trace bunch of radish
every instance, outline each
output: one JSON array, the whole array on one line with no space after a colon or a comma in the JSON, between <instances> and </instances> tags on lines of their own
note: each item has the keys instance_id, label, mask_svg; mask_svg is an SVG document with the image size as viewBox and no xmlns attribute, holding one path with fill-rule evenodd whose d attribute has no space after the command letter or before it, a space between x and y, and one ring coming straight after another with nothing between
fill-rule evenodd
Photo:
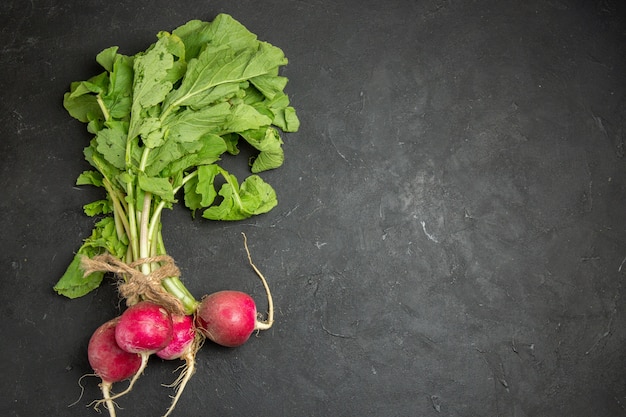
<instances>
[{"instance_id":1,"label":"bunch of radish","mask_svg":"<svg viewBox=\"0 0 626 417\"><path fill-rule=\"evenodd\" d=\"M116 415L113 401L129 393L147 365L151 354L165 360L184 360L185 364L179 377L175 383L176 393L169 408L163 417L168 416L174 409L185 387L195 370L196 355L206 338L224 347L236 347L245 343L254 331L269 329L273 323L273 303L270 290L265 278L252 261L247 245L247 240L244 233L244 244L250 264L263 283L268 301L268 316L266 320L261 320L253 298L244 292L229 290L224 290L205 296L197 304L196 311L191 315L172 312L163 306L151 301L140 301L129 306L121 315L110 320L100 326L91 336L88 347L88 359L95 373L102 381L100 385L103 399L96 401L96 407L103 403L112 417ZM127 379L131 379L126 389L116 394L111 393L113 384Z\"/></svg>"},{"instance_id":2,"label":"bunch of radish","mask_svg":"<svg viewBox=\"0 0 626 417\"><path fill-rule=\"evenodd\" d=\"M95 405L105 404L111 416L115 415L114 402L130 392L153 354L165 360L182 359L186 365L175 385L177 392L166 415L170 414L196 367L195 356L206 339L224 346L235 347L245 343L253 332L270 328L273 322L273 305L269 288L263 276L252 262L244 234L244 243L250 264L263 283L268 299L267 320L258 319L256 305L249 295L236 291L220 291L197 300L180 280L180 272L166 250L162 233L162 213L180 201L196 216L215 221L236 221L267 213L278 204L276 191L258 174L282 166L284 158L282 132L296 132L300 122L284 90L288 79L280 74L280 68L288 62L281 49L261 40L228 14L218 14L212 22L192 20L170 32L160 31L157 40L144 51L131 55L121 54L115 45L102 51L95 58L104 71L84 81L73 82L63 98L63 105L71 116L87 125L87 130L92 136L84 150L85 158L92 168L79 174L76 184L96 186L104 190L104 197L84 206L84 213L97 219L92 234L84 240L66 271L53 288L56 292L69 298L81 297L98 288L107 273L114 273L119 281L118 291L128 308L119 316L102 325L92 336L88 348L89 362L101 380L102 397ZM251 174L241 181L219 164L223 154L239 155L241 144L257 154L247 159ZM128 386L115 395L112 391L112 385L130 378Z\"/></svg>"}]
</instances>

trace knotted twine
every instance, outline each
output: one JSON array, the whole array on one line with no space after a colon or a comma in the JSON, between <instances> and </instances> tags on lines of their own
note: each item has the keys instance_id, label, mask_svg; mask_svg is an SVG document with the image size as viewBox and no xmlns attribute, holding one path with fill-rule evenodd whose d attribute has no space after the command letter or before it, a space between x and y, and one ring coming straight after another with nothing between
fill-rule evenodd
<instances>
[{"instance_id":1,"label":"knotted twine","mask_svg":"<svg viewBox=\"0 0 626 417\"><path fill-rule=\"evenodd\" d=\"M133 305L143 300L152 302L166 308L171 314L184 314L184 308L180 300L166 291L162 285L162 280L169 277L180 277L180 271L174 262L173 258L167 255L162 255L140 259L128 264L107 253L90 258L85 256L80 262L85 276L95 272L113 272L118 278L118 292L125 299L128 306ZM136 267L151 263L160 263L160 267L146 275Z\"/></svg>"}]
</instances>

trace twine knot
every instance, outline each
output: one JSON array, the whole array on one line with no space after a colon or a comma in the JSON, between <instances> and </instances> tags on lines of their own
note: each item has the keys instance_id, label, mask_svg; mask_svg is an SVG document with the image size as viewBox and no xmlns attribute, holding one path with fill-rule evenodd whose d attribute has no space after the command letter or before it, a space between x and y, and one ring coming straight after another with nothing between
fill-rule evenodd
<instances>
[{"instance_id":1,"label":"twine knot","mask_svg":"<svg viewBox=\"0 0 626 417\"><path fill-rule=\"evenodd\" d=\"M176 297L167 292L163 287L161 281L167 277L180 277L180 271L174 262L173 258L167 255L162 255L140 259L128 264L107 253L90 258L85 256L80 262L85 276L95 272L113 272L118 278L118 291L129 307L143 300L152 302L165 308L172 314L184 314L184 308L182 302ZM149 274L145 274L137 268L143 264L157 263L161 265Z\"/></svg>"}]
</instances>

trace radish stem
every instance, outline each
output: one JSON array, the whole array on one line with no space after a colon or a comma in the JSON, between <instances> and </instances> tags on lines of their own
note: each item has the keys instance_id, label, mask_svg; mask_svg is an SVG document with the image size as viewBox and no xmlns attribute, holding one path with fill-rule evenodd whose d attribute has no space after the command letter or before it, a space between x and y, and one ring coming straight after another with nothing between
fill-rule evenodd
<instances>
[{"instance_id":1,"label":"radish stem","mask_svg":"<svg viewBox=\"0 0 626 417\"><path fill-rule=\"evenodd\" d=\"M103 178L103 185L105 189L110 197L113 204L113 208L114 218L118 235L118 238L122 239L121 238L123 234L129 235L129 226L124 209L117 194L113 188L110 182L107 178Z\"/></svg>"},{"instance_id":2,"label":"radish stem","mask_svg":"<svg viewBox=\"0 0 626 417\"><path fill-rule=\"evenodd\" d=\"M162 284L166 291L180 300L183 306L185 314L193 314L196 310L199 303L188 290L184 285L180 279L176 277L169 277L162 280Z\"/></svg>"},{"instance_id":3,"label":"radish stem","mask_svg":"<svg viewBox=\"0 0 626 417\"><path fill-rule=\"evenodd\" d=\"M136 216L134 198L135 198L132 184L127 184L128 207L127 212L129 227L129 245L132 251L133 260L137 259L139 252L139 243L137 233L137 220Z\"/></svg>"},{"instance_id":4,"label":"radish stem","mask_svg":"<svg viewBox=\"0 0 626 417\"><path fill-rule=\"evenodd\" d=\"M100 109L102 112L105 121L109 121L110 117L110 114L105 104L104 103L100 94L97 94L96 99L98 106L99 104Z\"/></svg>"},{"instance_id":5,"label":"radish stem","mask_svg":"<svg viewBox=\"0 0 626 417\"><path fill-rule=\"evenodd\" d=\"M150 240L148 234L148 227L151 202L152 202L152 194L146 191L144 194L143 209L142 207L140 228L139 257L140 259L149 257L150 253ZM142 272L147 276L151 271L151 266L148 264L142 264Z\"/></svg>"}]
</instances>

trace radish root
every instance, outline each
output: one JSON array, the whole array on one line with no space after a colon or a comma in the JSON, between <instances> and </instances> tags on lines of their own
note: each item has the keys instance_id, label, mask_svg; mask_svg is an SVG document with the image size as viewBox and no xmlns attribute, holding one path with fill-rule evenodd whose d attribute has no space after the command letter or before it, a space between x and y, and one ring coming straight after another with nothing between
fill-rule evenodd
<instances>
[{"instance_id":1,"label":"radish root","mask_svg":"<svg viewBox=\"0 0 626 417\"><path fill-rule=\"evenodd\" d=\"M99 400L95 402L96 409L101 403L106 403L108 409L108 405L112 400L117 399L131 392L135 383L143 373L147 365L150 355L151 354L141 353L141 363L140 367L131 380L127 388L123 391L119 393L112 395L110 393L110 389L112 384L103 382L102 385L103 399ZM108 385L106 395L104 389L106 384Z\"/></svg>"},{"instance_id":2,"label":"radish root","mask_svg":"<svg viewBox=\"0 0 626 417\"><path fill-rule=\"evenodd\" d=\"M166 412L162 417L168 417L173 411L185 388L185 387L195 372L196 366L196 360L195 358L197 353L200 349L205 339L203 335L199 332L197 332L193 342L187 351L180 359L184 360L186 363L177 369L183 368L180 374L173 383L165 386L175 388L175 396L171 397L172 401Z\"/></svg>"},{"instance_id":3,"label":"radish root","mask_svg":"<svg viewBox=\"0 0 626 417\"><path fill-rule=\"evenodd\" d=\"M244 247L246 251L248 259L250 265L261 280L263 284L264 288L266 292L268 303L268 313L267 320L263 321L257 319L255 325L255 330L265 330L270 329L273 324L274 320L274 312L273 301L270 289L268 283L263 275L253 262L251 256L247 243L247 239L246 234L242 232L244 240Z\"/></svg>"},{"instance_id":4,"label":"radish root","mask_svg":"<svg viewBox=\"0 0 626 417\"><path fill-rule=\"evenodd\" d=\"M105 408L107 408L109 412L109 417L116 417L115 404L112 399L110 395L110 391L112 384L108 382L103 381L100 385L103 396L102 400L98 401L94 407L97 411L99 404L103 402L105 403Z\"/></svg>"},{"instance_id":5,"label":"radish root","mask_svg":"<svg viewBox=\"0 0 626 417\"><path fill-rule=\"evenodd\" d=\"M80 386L81 390L79 397L76 401L68 405L68 407L71 407L79 403L81 400L84 394L85 387L82 384L82 382L83 378L93 376L97 377L97 375L95 374L85 374L81 376L78 381L78 385Z\"/></svg>"}]
</instances>

